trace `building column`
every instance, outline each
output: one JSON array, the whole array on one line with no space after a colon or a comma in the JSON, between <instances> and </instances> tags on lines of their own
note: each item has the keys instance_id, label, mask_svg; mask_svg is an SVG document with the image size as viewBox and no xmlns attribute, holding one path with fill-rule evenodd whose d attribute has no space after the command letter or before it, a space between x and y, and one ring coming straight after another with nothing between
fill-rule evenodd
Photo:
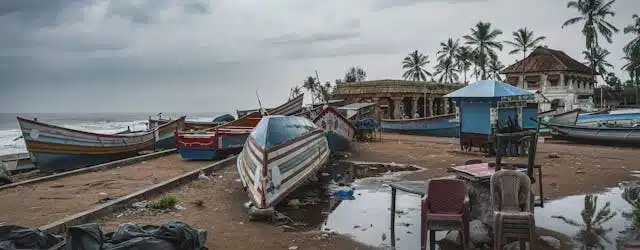
<instances>
[{"instance_id":1,"label":"building column","mask_svg":"<svg viewBox=\"0 0 640 250\"><path fill-rule=\"evenodd\" d=\"M402 99L404 98L400 97L392 97L393 104L394 106L394 110L393 119L402 119L402 114L404 111L404 109Z\"/></svg>"},{"instance_id":2,"label":"building column","mask_svg":"<svg viewBox=\"0 0 640 250\"><path fill-rule=\"evenodd\" d=\"M372 99L375 104L374 105L374 115L376 119L376 120L380 121L381 119L381 117L380 98L376 97L373 97Z\"/></svg>"},{"instance_id":3,"label":"building column","mask_svg":"<svg viewBox=\"0 0 640 250\"><path fill-rule=\"evenodd\" d=\"M449 98L442 97L443 107L443 115L445 114L449 114Z\"/></svg>"},{"instance_id":4,"label":"building column","mask_svg":"<svg viewBox=\"0 0 640 250\"><path fill-rule=\"evenodd\" d=\"M427 100L428 104L428 107L425 107L426 112L427 110L427 116L425 117L429 117L434 115L434 109L433 105L434 97L432 96L428 96Z\"/></svg>"},{"instance_id":5,"label":"building column","mask_svg":"<svg viewBox=\"0 0 640 250\"><path fill-rule=\"evenodd\" d=\"M417 113L418 105L418 97L414 97L416 96L410 98L412 98L412 111L411 109L412 113L411 114L407 114L411 117L413 117L414 114Z\"/></svg>"}]
</instances>

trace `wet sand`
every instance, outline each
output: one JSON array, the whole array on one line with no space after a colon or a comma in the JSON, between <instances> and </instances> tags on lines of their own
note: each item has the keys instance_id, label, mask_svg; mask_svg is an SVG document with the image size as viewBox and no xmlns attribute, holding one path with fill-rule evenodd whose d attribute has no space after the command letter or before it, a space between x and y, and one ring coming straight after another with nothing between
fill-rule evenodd
<instances>
[{"instance_id":1,"label":"wet sand","mask_svg":"<svg viewBox=\"0 0 640 250\"><path fill-rule=\"evenodd\" d=\"M234 167L227 166L217 172L213 182L205 182L197 181L171 191L166 194L178 198L178 204L187 209L181 211L175 210L169 213L156 214L148 211L130 214L126 212L118 213L102 219L99 223L103 225L105 232L113 231L120 223L129 222L158 225L174 220L181 220L193 227L208 230L207 247L211 249L288 249L296 245L300 249L372 249L359 244L342 236L330 235L326 238L322 238L318 230L302 232L286 232L281 228L269 222L250 222L243 204L249 200L240 183ZM199 207L193 203L198 200L202 200L205 206Z\"/></svg>"},{"instance_id":2,"label":"wet sand","mask_svg":"<svg viewBox=\"0 0 640 250\"><path fill-rule=\"evenodd\" d=\"M178 154L149 160L135 164L102 171L86 173L62 178L8 189L0 191L0 223L13 224L29 227L39 227L74 214L87 210L98 205L99 200L109 196L119 197L127 195L157 183L161 182L211 163L212 162L190 162L181 160Z\"/></svg>"},{"instance_id":3,"label":"wet sand","mask_svg":"<svg viewBox=\"0 0 640 250\"><path fill-rule=\"evenodd\" d=\"M578 194L597 192L610 187L615 187L621 181L635 179L631 175L632 171L640 171L640 164L638 160L640 149L574 144L562 141L547 142L543 143L538 143L536 163L543 166L543 183L544 197L551 199ZM350 160L361 161L390 162L409 164L414 164L426 168L426 170L410 174L405 177L410 180L427 180L431 178L452 175L445 170L456 165L462 165L466 160L479 158L487 162L495 162L495 157L487 158L461 153L457 138L424 137L384 133L382 142L377 141L356 144L352 150ZM511 163L526 163L526 157L510 158L502 160ZM550 158L549 153L556 153L560 158Z\"/></svg>"}]
</instances>

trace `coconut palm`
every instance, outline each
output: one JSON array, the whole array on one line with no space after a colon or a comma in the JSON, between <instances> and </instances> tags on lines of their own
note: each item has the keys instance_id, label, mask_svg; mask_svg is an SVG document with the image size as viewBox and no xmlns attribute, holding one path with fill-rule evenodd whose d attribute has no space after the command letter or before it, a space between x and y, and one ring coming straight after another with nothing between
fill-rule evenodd
<instances>
[{"instance_id":1,"label":"coconut palm","mask_svg":"<svg viewBox=\"0 0 640 250\"><path fill-rule=\"evenodd\" d=\"M640 104L640 46L629 50L625 52L626 56L622 58L628 62L621 68L627 71L629 75L631 84L636 86L636 104Z\"/></svg>"},{"instance_id":2,"label":"coconut palm","mask_svg":"<svg viewBox=\"0 0 640 250\"><path fill-rule=\"evenodd\" d=\"M333 89L333 87L329 81L328 80L325 84L321 84L317 85L317 94L316 92L317 98L318 100L323 103L327 103L331 98L331 94Z\"/></svg>"},{"instance_id":3,"label":"coconut palm","mask_svg":"<svg viewBox=\"0 0 640 250\"><path fill-rule=\"evenodd\" d=\"M586 61L586 64L590 66L590 68L595 69L595 72L601 75L603 81L607 72L607 68L614 68L605 58L611 53L607 50L599 47L595 47L590 51L584 51L582 52Z\"/></svg>"},{"instance_id":4,"label":"coconut palm","mask_svg":"<svg viewBox=\"0 0 640 250\"><path fill-rule=\"evenodd\" d=\"M484 58L484 60L479 60L480 65L478 65L482 73L481 77L483 80L486 79L486 65L488 56L496 54L495 53L494 49L502 50L502 44L496 40L498 36L502 34L502 31L498 29L491 29L491 23L487 22L478 22L474 28L471 28L471 34L463 37L466 41L466 44L474 46L474 50L479 54L479 58Z\"/></svg>"},{"instance_id":5,"label":"coconut palm","mask_svg":"<svg viewBox=\"0 0 640 250\"><path fill-rule=\"evenodd\" d=\"M470 68L472 65L472 52L470 48L466 46L462 46L457 49L455 56L457 68L459 69L457 70L463 72L464 82L466 85L467 83L467 72Z\"/></svg>"},{"instance_id":6,"label":"coconut palm","mask_svg":"<svg viewBox=\"0 0 640 250\"><path fill-rule=\"evenodd\" d=\"M459 78L459 77L456 71L456 66L453 58L445 58L444 60L440 60L436 66L434 68L435 70L434 75L439 75L439 77L437 81L440 83L446 82L450 83L457 82Z\"/></svg>"},{"instance_id":7,"label":"coconut palm","mask_svg":"<svg viewBox=\"0 0 640 250\"><path fill-rule=\"evenodd\" d=\"M578 11L580 15L567 20L563 23L562 28L584 21L582 32L585 37L585 41L587 50L591 50L593 47L598 46L598 35L602 35L608 43L612 43L612 36L614 32L618 32L617 28L607 21L605 19L609 16L613 17L615 14L611 9L615 0L611 0L605 3L605 0L579 0L577 1L569 1L567 4L567 8L572 8Z\"/></svg>"},{"instance_id":8,"label":"coconut palm","mask_svg":"<svg viewBox=\"0 0 640 250\"><path fill-rule=\"evenodd\" d=\"M426 81L426 76L432 76L431 73L424 69L426 64L430 63L427 55L424 55L416 50L415 51L407 55L403 60L402 64L402 68L407 70L403 74L403 79L410 79L416 81Z\"/></svg>"},{"instance_id":9,"label":"coconut palm","mask_svg":"<svg viewBox=\"0 0 640 250\"><path fill-rule=\"evenodd\" d=\"M625 34L631 34L635 36L624 48L625 53L628 53L633 50L640 50L640 17L636 14L635 13L632 17L634 21L634 24L627 25L623 30Z\"/></svg>"},{"instance_id":10,"label":"coconut palm","mask_svg":"<svg viewBox=\"0 0 640 250\"><path fill-rule=\"evenodd\" d=\"M491 78L498 81L502 81L502 79L500 75L500 73L505 67L498 59L496 55L491 55L490 58L488 67L489 71L490 77Z\"/></svg>"},{"instance_id":11,"label":"coconut palm","mask_svg":"<svg viewBox=\"0 0 640 250\"><path fill-rule=\"evenodd\" d=\"M486 54L482 54L478 51L473 50L471 60L474 65L474 69L472 73L476 80L480 79L483 72L481 65L487 64L485 63L489 60L487 60L487 56Z\"/></svg>"},{"instance_id":12,"label":"coconut palm","mask_svg":"<svg viewBox=\"0 0 640 250\"><path fill-rule=\"evenodd\" d=\"M605 228L603 224L610 220L618 214L611 211L610 202L606 202L604 206L598 210L597 207L597 196L591 195L586 195L584 201L584 208L581 213L582 223L566 218L563 216L553 216L553 218L560 219L564 222L569 225L575 226L579 228L578 232L574 237L577 241L582 243L581 249L606 249L602 242L605 241L611 245L611 240L606 237L606 234L612 230L612 228Z\"/></svg>"},{"instance_id":13,"label":"coconut palm","mask_svg":"<svg viewBox=\"0 0 640 250\"><path fill-rule=\"evenodd\" d=\"M290 100L302 94L302 90L299 86L295 85L297 86L292 87L290 92L290 96L289 98Z\"/></svg>"},{"instance_id":14,"label":"coconut palm","mask_svg":"<svg viewBox=\"0 0 640 250\"><path fill-rule=\"evenodd\" d=\"M450 38L445 42L441 42L440 45L440 49L437 53L438 58L438 61L442 61L446 59L453 59L457 50L459 47L459 40L455 40L455 41L451 38Z\"/></svg>"},{"instance_id":15,"label":"coconut palm","mask_svg":"<svg viewBox=\"0 0 640 250\"><path fill-rule=\"evenodd\" d=\"M302 87L308 91L310 92L312 99L312 103L315 103L315 98L316 92L318 88L319 83L316 82L316 79L309 75L303 83Z\"/></svg>"},{"instance_id":16,"label":"coconut palm","mask_svg":"<svg viewBox=\"0 0 640 250\"><path fill-rule=\"evenodd\" d=\"M521 28L516 31L512 33L514 41L503 41L515 48L508 53L510 54L523 53L523 60L527 55L527 51L533 50L539 46L541 42L547 38L545 36L535 37L533 31L529 30L525 27L526 28Z\"/></svg>"},{"instance_id":17,"label":"coconut palm","mask_svg":"<svg viewBox=\"0 0 640 250\"><path fill-rule=\"evenodd\" d=\"M354 66L354 67L349 68L345 74L344 78L344 82L361 82L365 80L366 78L366 71L358 66Z\"/></svg>"}]
</instances>

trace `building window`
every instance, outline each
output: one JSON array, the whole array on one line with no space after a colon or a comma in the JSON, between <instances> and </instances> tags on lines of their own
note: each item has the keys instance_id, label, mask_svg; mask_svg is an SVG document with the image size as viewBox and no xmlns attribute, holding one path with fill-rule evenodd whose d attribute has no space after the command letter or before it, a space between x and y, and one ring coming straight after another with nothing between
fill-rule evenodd
<instances>
[{"instance_id":1,"label":"building window","mask_svg":"<svg viewBox=\"0 0 640 250\"><path fill-rule=\"evenodd\" d=\"M538 82L534 81L528 81L527 84L527 88L539 88L540 86L540 84Z\"/></svg>"},{"instance_id":2,"label":"building window","mask_svg":"<svg viewBox=\"0 0 640 250\"><path fill-rule=\"evenodd\" d=\"M558 75L549 75L548 78L549 83L551 87L557 87L560 79L560 76Z\"/></svg>"}]
</instances>

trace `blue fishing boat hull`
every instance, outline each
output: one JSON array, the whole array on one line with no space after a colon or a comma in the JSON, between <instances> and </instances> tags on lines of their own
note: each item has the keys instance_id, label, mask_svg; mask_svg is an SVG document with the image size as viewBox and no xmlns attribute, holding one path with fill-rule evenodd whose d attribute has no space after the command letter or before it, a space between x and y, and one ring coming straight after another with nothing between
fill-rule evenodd
<instances>
[{"instance_id":1,"label":"blue fishing boat hull","mask_svg":"<svg viewBox=\"0 0 640 250\"><path fill-rule=\"evenodd\" d=\"M351 140L331 131L325 131L325 135L327 139L329 149L331 152L344 151L349 149L350 147Z\"/></svg>"},{"instance_id":2,"label":"blue fishing boat hull","mask_svg":"<svg viewBox=\"0 0 640 250\"><path fill-rule=\"evenodd\" d=\"M455 137L459 136L459 130L460 128L459 121L455 120L455 115L447 115L435 117L401 120L381 120L380 125L381 131L408 134L423 135L443 137Z\"/></svg>"},{"instance_id":3,"label":"blue fishing boat hull","mask_svg":"<svg viewBox=\"0 0 640 250\"><path fill-rule=\"evenodd\" d=\"M81 155L49 153L39 152L34 152L32 153L37 162L38 168L44 171L49 172L65 171L73 169L97 165L140 155L136 152L132 152L111 154L91 155Z\"/></svg>"},{"instance_id":4,"label":"blue fishing boat hull","mask_svg":"<svg viewBox=\"0 0 640 250\"><path fill-rule=\"evenodd\" d=\"M182 159L189 160L213 160L217 158L219 156L218 151L210 148L186 148L184 149L180 149L178 150L180 155Z\"/></svg>"}]
</instances>

